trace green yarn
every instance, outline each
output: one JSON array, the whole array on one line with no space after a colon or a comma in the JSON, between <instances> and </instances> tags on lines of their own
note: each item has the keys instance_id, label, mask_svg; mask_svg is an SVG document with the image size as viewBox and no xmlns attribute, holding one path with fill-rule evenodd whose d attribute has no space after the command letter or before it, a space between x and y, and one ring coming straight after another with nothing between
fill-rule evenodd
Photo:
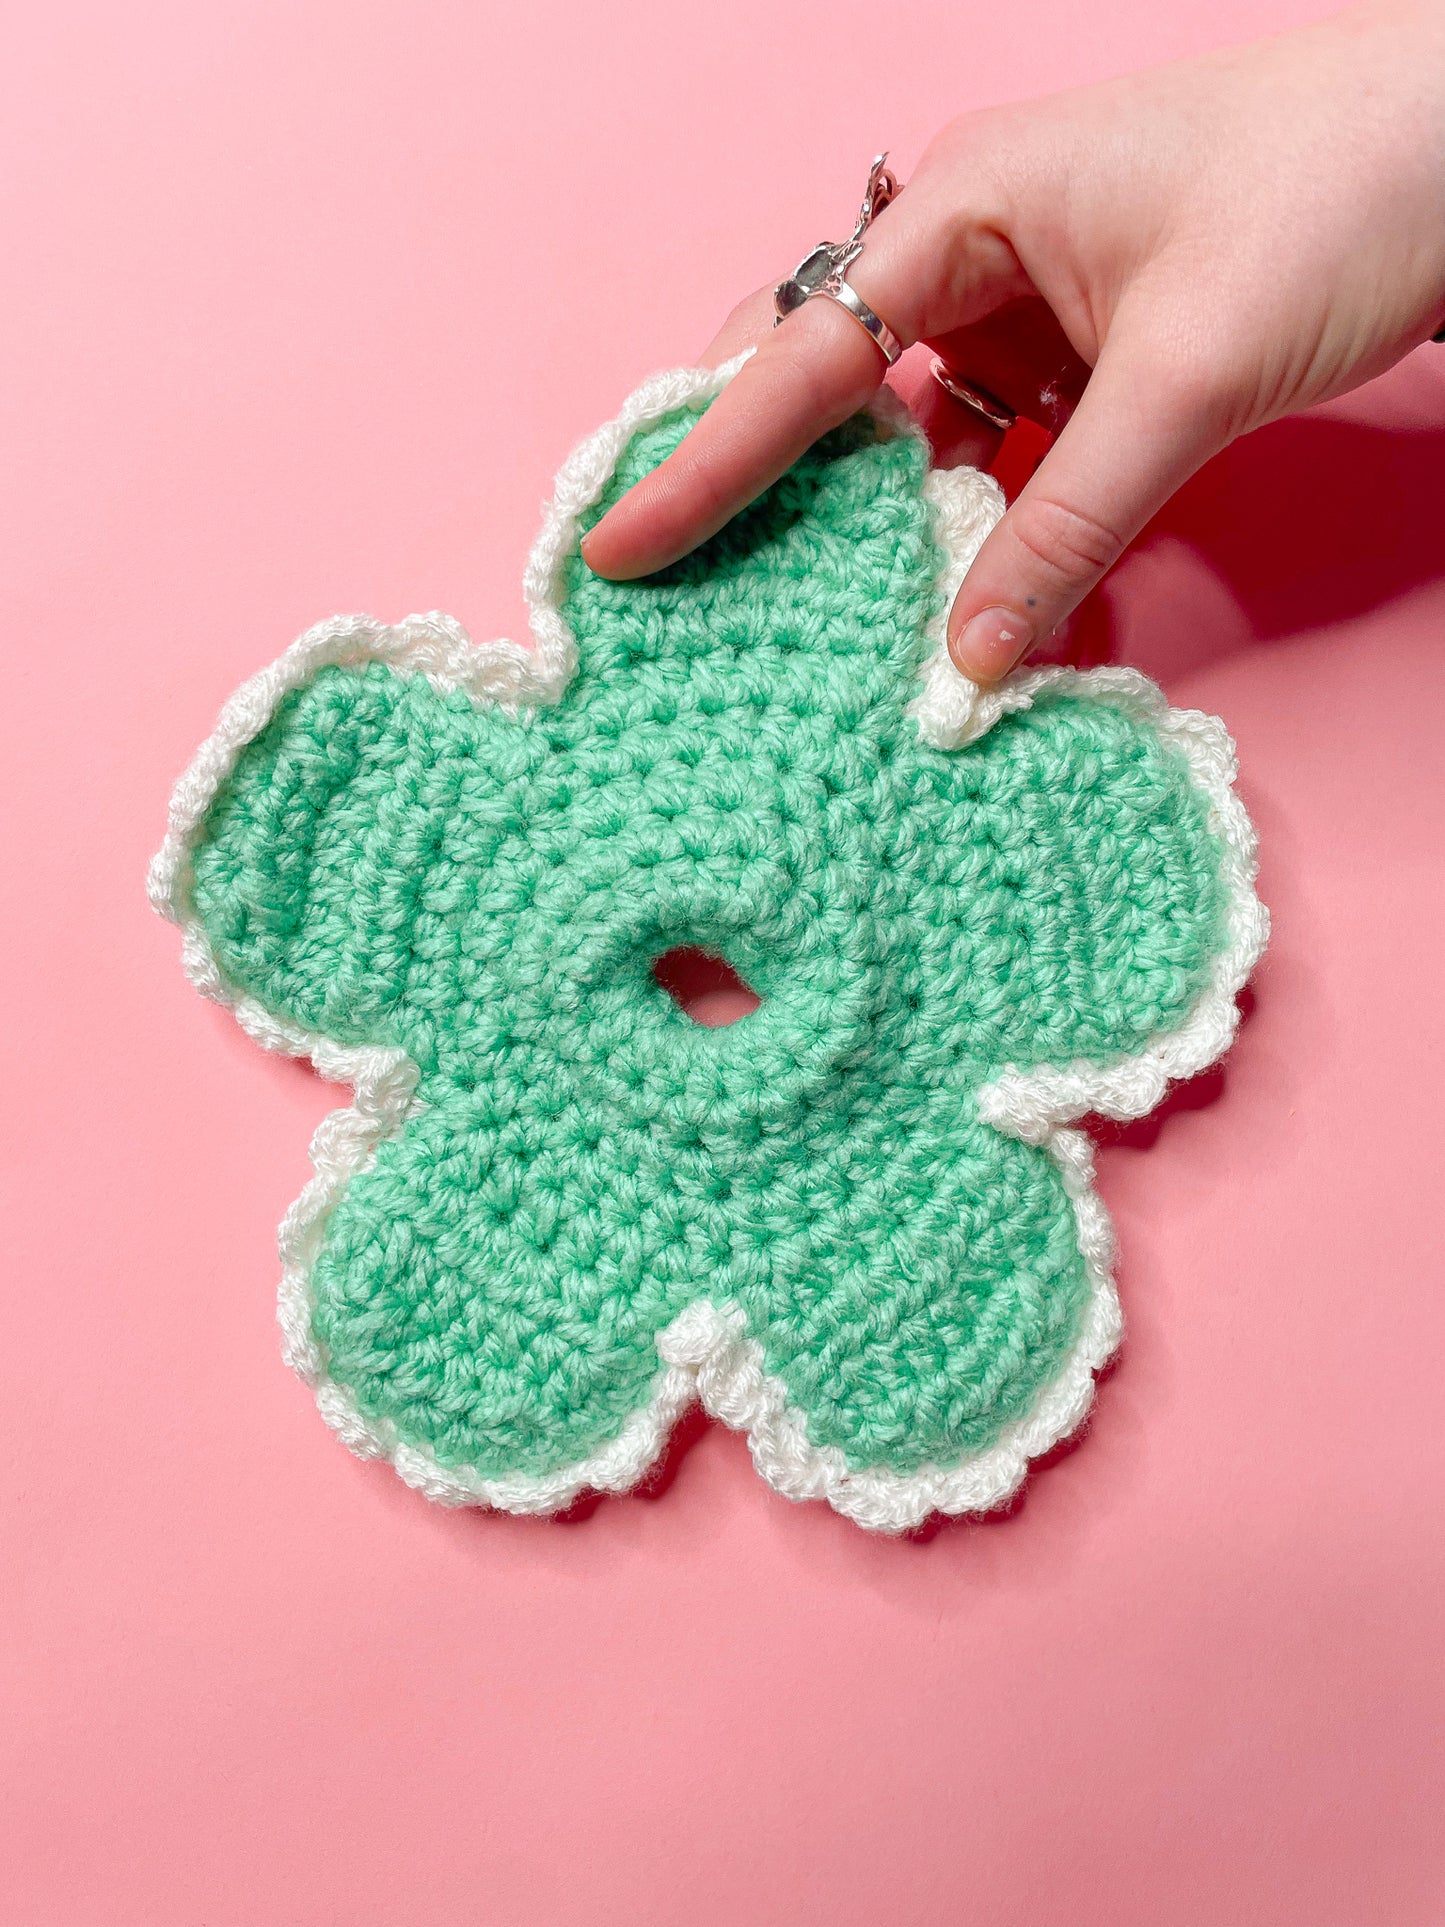
<instances>
[{"instance_id":1,"label":"green yarn","mask_svg":"<svg viewBox=\"0 0 1445 1927\"><path fill-rule=\"evenodd\" d=\"M929 749L910 718L939 571L917 443L861 417L817 446L757 504L692 557L643 584L604 583L571 558L563 599L580 666L558 705L508 712L377 663L320 669L243 752L195 838L192 901L224 979L278 1017L344 1044L400 1046L419 1066L418 1106L331 1212L311 1273L312 1327L332 1378L405 1443L486 1476L554 1471L592 1454L653 1396L659 1333L697 1298L737 1306L815 1446L836 1446L850 1467L905 1473L977 1453L1034 1406L1075 1343L1090 1288L1057 1162L980 1119L977 1093L1004 1069L1120 1060L1181 1019L1205 986L1224 939L1220 848L1183 755L1123 709L1048 691L964 751ZM680 943L718 951L763 999L758 1011L721 1031L697 1027L653 981L654 958ZM635 436L594 516L673 447L693 417L683 413Z\"/></svg>"}]
</instances>

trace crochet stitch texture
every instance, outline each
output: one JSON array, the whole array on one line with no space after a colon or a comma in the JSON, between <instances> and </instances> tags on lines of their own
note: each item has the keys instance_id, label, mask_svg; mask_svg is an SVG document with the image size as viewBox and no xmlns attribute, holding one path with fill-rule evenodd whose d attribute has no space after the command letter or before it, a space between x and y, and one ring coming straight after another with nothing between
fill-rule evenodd
<instances>
[{"instance_id":1,"label":"crochet stitch texture","mask_svg":"<svg viewBox=\"0 0 1445 1927\"><path fill-rule=\"evenodd\" d=\"M892 1530L1006 1498L1034 1455L1076 1426L1119 1330L1108 1233L1083 1136L1062 1124L1092 1109L1133 1115L1230 1041L1236 992L1264 941L1248 825L1230 790L1231 749L1214 719L1171 712L1144 679L1118 672L1021 676L985 709L938 649L944 597L998 510L991 482L929 475L922 439L886 407L839 429L700 552L644 583L608 584L580 563L579 532L675 445L724 376L663 379L572 462L530 572L539 650L476 649L448 618L323 624L238 698L180 789L151 887L159 906L186 926L188 968L263 1040L355 1083L358 1103L321 1127L315 1179L282 1228L286 1347L343 1437L439 1499L544 1511L639 1479L691 1398L748 1432L762 1472L790 1497L823 1496L864 1524ZM721 954L763 1001L729 1029L700 1028L656 984L652 963L681 943Z\"/></svg>"}]
</instances>

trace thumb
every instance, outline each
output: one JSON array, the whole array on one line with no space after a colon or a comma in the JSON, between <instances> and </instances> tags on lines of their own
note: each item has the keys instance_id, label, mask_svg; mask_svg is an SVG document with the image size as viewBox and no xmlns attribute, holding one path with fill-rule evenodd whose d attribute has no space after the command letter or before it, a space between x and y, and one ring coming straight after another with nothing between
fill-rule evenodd
<instances>
[{"instance_id":1,"label":"thumb","mask_svg":"<svg viewBox=\"0 0 1445 1927\"><path fill-rule=\"evenodd\" d=\"M1157 349L1120 339L1117 329L1097 364L1072 417L1023 491L984 542L956 597L948 624L949 650L959 671L977 682L995 683L1065 619L1119 558L1128 543L1177 488L1222 444L1205 390L1162 362Z\"/></svg>"}]
</instances>

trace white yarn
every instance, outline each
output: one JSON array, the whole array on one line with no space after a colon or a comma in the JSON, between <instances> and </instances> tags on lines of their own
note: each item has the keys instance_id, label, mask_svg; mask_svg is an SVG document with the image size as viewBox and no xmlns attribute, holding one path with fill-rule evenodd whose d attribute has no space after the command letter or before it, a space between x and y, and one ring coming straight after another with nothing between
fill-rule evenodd
<instances>
[{"instance_id":1,"label":"white yarn","mask_svg":"<svg viewBox=\"0 0 1445 1927\"><path fill-rule=\"evenodd\" d=\"M181 927L183 964L191 981L268 1050L309 1058L323 1078L352 1085L354 1102L323 1119L310 1145L314 1174L281 1223L279 1315L284 1359L313 1387L321 1416L356 1455L389 1461L406 1483L444 1505L482 1505L516 1513L555 1513L584 1491L621 1492L635 1487L659 1458L678 1419L695 1399L717 1420L745 1433L761 1477L790 1500L821 1498L865 1528L899 1534L935 1515L983 1512L1005 1503L1024 1479L1029 1461L1073 1433L1090 1406L1095 1373L1118 1346L1122 1319L1112 1276L1113 1228L1093 1184L1092 1147L1068 1122L1093 1111L1125 1119L1155 1108L1170 1078L1193 1075L1227 1048L1239 1019L1234 999L1265 944L1268 917L1254 893L1255 835L1233 791L1234 750L1217 718L1169 708L1155 686L1131 670L1025 670L985 696L951 665L943 635L948 608L974 554L1003 509L996 482L974 470L932 471L924 487L945 559L922 689L910 708L925 742L957 749L1048 688L1066 685L1071 696L1110 703L1144 719L1181 750L1211 802L1211 826L1226 851L1229 939L1210 984L1181 1025L1120 1064L1004 1072L980 1093L979 1113L1000 1131L1050 1150L1071 1201L1091 1293L1081 1332L1065 1364L1028 1413L985 1451L951 1468L926 1467L910 1475L850 1470L836 1447L815 1448L736 1306L700 1297L659 1335L660 1368L651 1399L603 1449L554 1474L491 1478L438 1465L429 1453L400 1441L392 1422L364 1417L349 1390L332 1380L311 1332L310 1272L330 1213L351 1180L369 1167L377 1146L417 1114L417 1068L402 1050L343 1046L277 1018L224 981L191 904L191 846L210 805L245 747L261 732L284 697L326 665L381 661L504 708L558 701L576 667L576 644L561 612L561 575L583 513L601 497L633 433L682 406L720 393L747 356L712 371L680 370L658 376L635 391L617 418L586 439L565 462L523 576L534 648L503 640L476 645L454 618L435 612L388 626L366 616L338 617L317 625L235 693L174 791L165 839L150 868L148 890L155 909ZM873 411L894 433L919 433L897 399L881 390Z\"/></svg>"}]
</instances>

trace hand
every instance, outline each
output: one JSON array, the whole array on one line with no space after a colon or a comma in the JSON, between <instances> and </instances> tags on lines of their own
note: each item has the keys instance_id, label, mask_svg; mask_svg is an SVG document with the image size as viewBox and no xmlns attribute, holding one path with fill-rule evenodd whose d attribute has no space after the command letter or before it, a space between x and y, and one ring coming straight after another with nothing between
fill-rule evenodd
<instances>
[{"instance_id":1,"label":"hand","mask_svg":"<svg viewBox=\"0 0 1445 1927\"><path fill-rule=\"evenodd\" d=\"M1058 433L1045 460L981 549L950 614L950 650L964 674L993 683L1064 619L1177 487L1234 436L1370 380L1431 334L1445 314L1445 3L1392 0L1253 45L1024 105L963 115L934 139L904 191L875 221L848 281L908 344L923 339L963 376ZM626 580L655 571L697 546L774 481L817 437L864 405L885 374L881 352L837 303L812 299L774 332L770 297L760 292L738 307L704 358L713 364L755 343L758 351L674 454L609 511L583 544L586 562L600 575ZM957 403L938 400L929 427L939 457L987 462L999 438ZM938 410L954 418L949 447L939 447Z\"/></svg>"}]
</instances>

